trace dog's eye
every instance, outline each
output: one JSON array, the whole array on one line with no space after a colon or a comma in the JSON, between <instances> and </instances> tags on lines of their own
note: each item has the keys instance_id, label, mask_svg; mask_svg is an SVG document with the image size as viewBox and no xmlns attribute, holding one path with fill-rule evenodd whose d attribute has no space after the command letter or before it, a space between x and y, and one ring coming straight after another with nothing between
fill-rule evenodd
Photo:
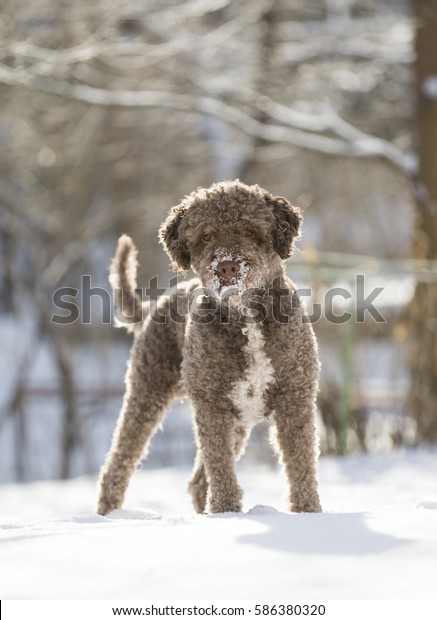
<instances>
[{"instance_id":1,"label":"dog's eye","mask_svg":"<svg viewBox=\"0 0 437 620\"><path fill-rule=\"evenodd\" d=\"M248 228L244 230L244 236L247 238L252 238L254 235L254 231L251 229Z\"/></svg>"},{"instance_id":2,"label":"dog's eye","mask_svg":"<svg viewBox=\"0 0 437 620\"><path fill-rule=\"evenodd\" d=\"M211 241L212 237L212 233L206 232L202 234L202 239L204 242L208 242Z\"/></svg>"}]
</instances>

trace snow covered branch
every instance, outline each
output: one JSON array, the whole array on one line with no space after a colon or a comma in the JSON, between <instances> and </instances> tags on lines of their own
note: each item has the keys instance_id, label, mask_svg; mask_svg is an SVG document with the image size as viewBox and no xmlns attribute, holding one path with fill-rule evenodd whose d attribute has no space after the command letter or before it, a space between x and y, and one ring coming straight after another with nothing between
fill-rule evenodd
<instances>
[{"instance_id":1,"label":"snow covered branch","mask_svg":"<svg viewBox=\"0 0 437 620\"><path fill-rule=\"evenodd\" d=\"M274 124L261 122L243 110L212 97L181 94L169 91L155 91L109 90L82 84L72 84L66 81L36 76L26 71L0 65L0 83L22 87L80 102L98 106L136 108L167 108L191 113L195 112L219 118L236 127L248 135L259 138L268 142L285 143L302 148L330 155L349 157L370 158L378 157L385 160L409 176L415 172L414 158L409 154L403 153L388 141L364 133L350 125L332 113L326 114L322 117L296 112L259 94L253 93L256 102L268 116L270 121L282 123ZM337 137L319 135L323 131L332 131Z\"/></svg>"}]
</instances>

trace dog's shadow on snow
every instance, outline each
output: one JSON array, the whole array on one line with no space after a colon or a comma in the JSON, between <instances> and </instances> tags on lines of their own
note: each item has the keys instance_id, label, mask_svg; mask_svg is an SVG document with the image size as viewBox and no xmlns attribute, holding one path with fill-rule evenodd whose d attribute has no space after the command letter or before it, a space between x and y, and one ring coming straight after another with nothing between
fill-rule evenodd
<instances>
[{"instance_id":1,"label":"dog's shadow on snow","mask_svg":"<svg viewBox=\"0 0 437 620\"><path fill-rule=\"evenodd\" d=\"M257 506L241 517L266 525L265 531L254 534L245 534L239 537L239 543L255 545L283 552L307 554L348 555L362 555L382 553L400 546L410 544L412 541L373 531L366 525L366 513L336 513L292 514L282 513L270 507Z\"/></svg>"}]
</instances>

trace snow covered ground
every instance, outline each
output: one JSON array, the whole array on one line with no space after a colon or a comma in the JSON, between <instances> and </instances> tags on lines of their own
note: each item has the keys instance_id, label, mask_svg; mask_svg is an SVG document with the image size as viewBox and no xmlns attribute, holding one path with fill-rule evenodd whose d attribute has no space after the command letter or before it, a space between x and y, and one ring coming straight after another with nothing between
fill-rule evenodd
<instances>
[{"instance_id":1,"label":"snow covered ground","mask_svg":"<svg viewBox=\"0 0 437 620\"><path fill-rule=\"evenodd\" d=\"M106 518L92 514L95 498L95 479L80 478L65 482L44 482L0 487L0 599L129 599L196 600L253 599L434 599L437 594L437 452L418 451L388 455L322 459L320 466L321 495L325 510L323 514L288 514L283 496L285 484L281 474L270 469L241 466L240 479L245 491L245 513L237 515L200 516L193 514L185 488L188 475L187 470L165 469L138 472L130 486L124 510L116 511Z\"/></svg>"}]
</instances>

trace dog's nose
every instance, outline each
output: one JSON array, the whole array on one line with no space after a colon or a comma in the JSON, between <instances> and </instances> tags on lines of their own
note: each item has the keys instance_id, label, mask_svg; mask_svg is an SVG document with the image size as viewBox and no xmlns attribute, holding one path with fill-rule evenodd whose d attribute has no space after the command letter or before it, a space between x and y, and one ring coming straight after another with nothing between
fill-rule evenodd
<instances>
[{"instance_id":1,"label":"dog's nose","mask_svg":"<svg viewBox=\"0 0 437 620\"><path fill-rule=\"evenodd\" d=\"M237 262L229 260L221 261L217 266L216 271L217 276L219 276L222 280L226 281L230 281L238 277L240 273L240 264Z\"/></svg>"}]
</instances>

